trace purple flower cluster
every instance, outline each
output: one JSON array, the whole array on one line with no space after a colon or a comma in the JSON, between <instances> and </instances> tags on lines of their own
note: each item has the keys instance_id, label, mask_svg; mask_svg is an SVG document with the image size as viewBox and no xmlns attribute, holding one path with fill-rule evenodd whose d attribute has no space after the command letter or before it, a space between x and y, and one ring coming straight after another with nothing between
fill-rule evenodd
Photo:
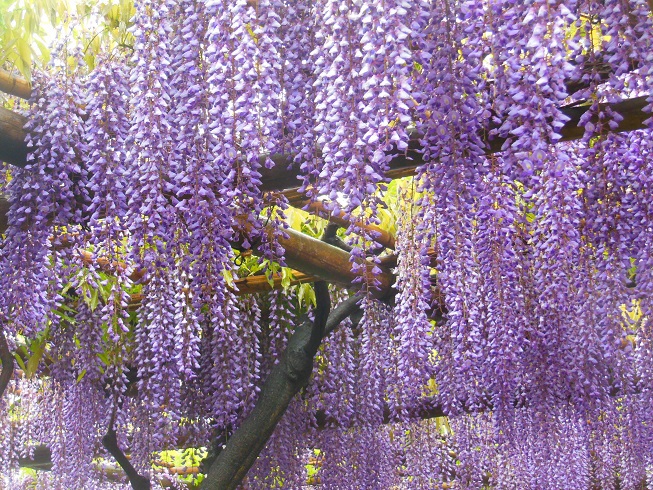
<instances>
[{"instance_id":1,"label":"purple flower cluster","mask_svg":"<svg viewBox=\"0 0 653 490\"><path fill-rule=\"evenodd\" d=\"M17 331L30 336L46 327L50 309L55 307L58 299L57 280L50 258L51 248L66 227L75 228L75 223L82 223L81 203L87 202L86 170L81 167L78 159L82 144L82 110L74 103L80 91L78 78L64 79L62 67L58 66L53 69L53 76L37 75L36 82L42 87L34 91L28 126L29 134L27 145L30 152L26 167L15 171L6 189L12 205L8 214L8 226L1 254L3 290L1 297L4 320L12 333Z\"/></svg>"}]
</instances>

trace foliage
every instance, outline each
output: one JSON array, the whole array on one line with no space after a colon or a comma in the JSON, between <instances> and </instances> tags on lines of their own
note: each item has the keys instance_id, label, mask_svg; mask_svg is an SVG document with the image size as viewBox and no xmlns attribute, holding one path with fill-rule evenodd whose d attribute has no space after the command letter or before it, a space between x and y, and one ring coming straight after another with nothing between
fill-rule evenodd
<instances>
[{"instance_id":1,"label":"foliage","mask_svg":"<svg viewBox=\"0 0 653 490\"><path fill-rule=\"evenodd\" d=\"M91 71L95 66L98 55L133 49L133 37L129 31L135 11L133 0L110 0L92 1L70 0L4 0L0 5L0 67L10 71L16 71L29 81L34 68L43 69L51 60L51 51L53 43L58 35L60 42L65 40L65 46L54 48L66 50L72 54L77 50L81 51L85 66ZM75 65L76 61L73 56L69 61ZM61 35L68 31L67 35Z\"/></svg>"},{"instance_id":2,"label":"foliage","mask_svg":"<svg viewBox=\"0 0 653 490\"><path fill-rule=\"evenodd\" d=\"M50 56L45 37L46 31L43 24L49 23L53 26L57 24L64 10L64 5L57 0L38 1L22 0L3 0L0 6L0 38L2 42L2 53L0 53L0 66L14 66L25 78L30 79L33 61L40 60L47 62Z\"/></svg>"}]
</instances>

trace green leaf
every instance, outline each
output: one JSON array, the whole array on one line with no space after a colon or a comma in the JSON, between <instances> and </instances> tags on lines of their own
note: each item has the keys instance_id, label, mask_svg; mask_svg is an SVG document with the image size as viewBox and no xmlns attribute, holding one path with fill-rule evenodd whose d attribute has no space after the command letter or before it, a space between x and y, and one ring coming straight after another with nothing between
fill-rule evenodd
<instances>
[{"instance_id":1,"label":"green leaf","mask_svg":"<svg viewBox=\"0 0 653 490\"><path fill-rule=\"evenodd\" d=\"M91 311L94 311L97 307L99 303L99 290L95 288L89 288L90 296L83 296L85 297L85 301L89 307Z\"/></svg>"},{"instance_id":2,"label":"green leaf","mask_svg":"<svg viewBox=\"0 0 653 490\"><path fill-rule=\"evenodd\" d=\"M21 60L25 66L31 66L31 50L29 45L27 41L22 38L18 38L16 44L17 44L18 52Z\"/></svg>"},{"instance_id":3,"label":"green leaf","mask_svg":"<svg viewBox=\"0 0 653 490\"><path fill-rule=\"evenodd\" d=\"M292 269L291 269L287 267L283 267L281 270L281 285L284 290L286 290L290 287L292 279L293 279Z\"/></svg>"},{"instance_id":4,"label":"green leaf","mask_svg":"<svg viewBox=\"0 0 653 490\"><path fill-rule=\"evenodd\" d=\"M64 285L60 294L63 296L64 295L71 289L73 285L70 281Z\"/></svg>"},{"instance_id":5,"label":"green leaf","mask_svg":"<svg viewBox=\"0 0 653 490\"><path fill-rule=\"evenodd\" d=\"M299 304L301 305L303 304L307 306L312 305L316 305L316 299L314 290L311 284L307 283L299 285L298 289L298 293L297 295Z\"/></svg>"},{"instance_id":6,"label":"green leaf","mask_svg":"<svg viewBox=\"0 0 653 490\"><path fill-rule=\"evenodd\" d=\"M61 310L69 312L74 314L78 311L72 307L67 305L64 303L62 303L59 307L58 309Z\"/></svg>"},{"instance_id":7,"label":"green leaf","mask_svg":"<svg viewBox=\"0 0 653 490\"><path fill-rule=\"evenodd\" d=\"M22 371L26 373L27 369L23 360L21 356L16 352L15 354L14 352L14 358L15 358L17 363Z\"/></svg>"},{"instance_id":8,"label":"green leaf","mask_svg":"<svg viewBox=\"0 0 653 490\"><path fill-rule=\"evenodd\" d=\"M109 364L109 360L108 355L106 352L102 352L97 354L98 357L104 364L108 366Z\"/></svg>"},{"instance_id":9,"label":"green leaf","mask_svg":"<svg viewBox=\"0 0 653 490\"><path fill-rule=\"evenodd\" d=\"M112 292L116 281L114 277L108 277L100 283L99 288L99 292L103 302L107 302Z\"/></svg>"},{"instance_id":10,"label":"green leaf","mask_svg":"<svg viewBox=\"0 0 653 490\"><path fill-rule=\"evenodd\" d=\"M75 323L75 319L67 315L61 311L57 310L53 310L53 313L63 319L72 324Z\"/></svg>"},{"instance_id":11,"label":"green leaf","mask_svg":"<svg viewBox=\"0 0 653 490\"><path fill-rule=\"evenodd\" d=\"M36 372L45 350L45 338L41 341L36 341L32 346L33 353L28 360L28 362L25 369L25 373L28 379L32 377Z\"/></svg>"}]
</instances>

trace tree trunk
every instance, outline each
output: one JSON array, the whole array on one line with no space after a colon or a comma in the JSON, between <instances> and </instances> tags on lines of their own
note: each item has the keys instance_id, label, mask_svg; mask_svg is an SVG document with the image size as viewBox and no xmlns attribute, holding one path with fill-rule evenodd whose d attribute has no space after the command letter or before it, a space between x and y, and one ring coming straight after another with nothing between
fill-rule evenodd
<instances>
[{"instance_id":1,"label":"tree trunk","mask_svg":"<svg viewBox=\"0 0 653 490\"><path fill-rule=\"evenodd\" d=\"M355 295L339 305L333 312L329 313L329 294L325 283L319 281L315 286L317 304L314 322L305 321L297 327L290 339L281 361L273 368L262 389L255 407L231 437L210 467L206 478L200 486L200 490L232 490L238 487L264 447L294 396L308 383L313 367L313 359L324 336L335 329L342 320L359 309L358 302L361 298Z\"/></svg>"}]
</instances>

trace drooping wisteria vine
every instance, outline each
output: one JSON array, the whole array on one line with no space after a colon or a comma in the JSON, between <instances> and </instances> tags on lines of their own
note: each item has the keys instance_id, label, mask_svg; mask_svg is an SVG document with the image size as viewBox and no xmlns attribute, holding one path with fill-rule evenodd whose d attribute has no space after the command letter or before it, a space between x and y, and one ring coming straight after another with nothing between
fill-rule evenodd
<instances>
[{"instance_id":1,"label":"drooping wisteria vine","mask_svg":"<svg viewBox=\"0 0 653 490\"><path fill-rule=\"evenodd\" d=\"M4 189L11 203L0 255L0 327L18 367L0 401L0 488L119 488L102 437L111 429L137 472L158 488L168 483L183 489L198 470L205 474L260 400L262 385L280 363L295 327L314 316L311 286L293 284L286 262L288 193L270 194L265 175L297 174L301 205L317 204L340 221L355 277L349 289L331 287L334 308L360 289L360 307L321 341L310 382L299 390L245 481L246 488L297 488L318 483L327 488L642 488L653 483L653 130L651 118L630 132L615 133L625 117L608 104L644 96L653 105L653 13L647 0L345 0L182 0L135 0L131 49L106 53L91 70L69 38L60 39L49 69L35 76L28 115L27 166L11 170ZM268 295L242 295L237 280L251 271L283 286ZM386 250L376 241L384 207L395 213L395 247ZM421 160L414 178L391 181L387 177L398 158ZM17 469L46 449L53 472L32 477ZM562 131L574 110L583 110L576 137ZM200 455L187 466L166 460L183 449ZM393 291L380 291L382 274L395 278Z\"/></svg>"}]
</instances>

